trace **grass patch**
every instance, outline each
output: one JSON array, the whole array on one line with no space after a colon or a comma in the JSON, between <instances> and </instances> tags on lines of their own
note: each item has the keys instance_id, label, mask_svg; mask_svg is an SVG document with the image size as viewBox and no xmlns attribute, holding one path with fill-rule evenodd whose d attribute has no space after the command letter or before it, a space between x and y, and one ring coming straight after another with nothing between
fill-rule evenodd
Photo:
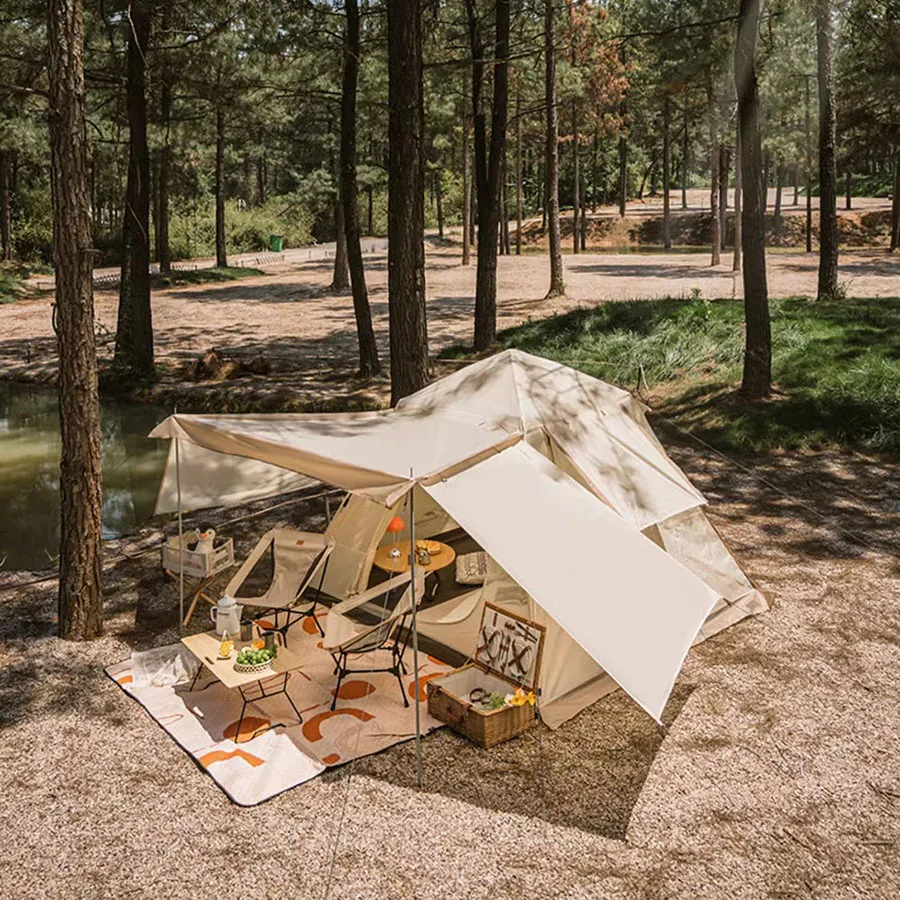
<instances>
[{"instance_id":1,"label":"grass patch","mask_svg":"<svg viewBox=\"0 0 900 900\"><path fill-rule=\"evenodd\" d=\"M747 403L737 394L743 359L743 313L741 301L667 300L608 303L524 324L499 334L499 344L563 362L611 383L634 389L642 365L657 408L719 448L739 452L836 446L900 454L900 298L856 299L815 305L802 297L771 301L773 340L773 376L778 391L767 402ZM469 351L452 347L447 356L463 356Z\"/></svg>"},{"instance_id":2,"label":"grass patch","mask_svg":"<svg viewBox=\"0 0 900 900\"><path fill-rule=\"evenodd\" d=\"M156 274L151 276L152 288L157 289L176 286L229 282L251 277L264 275L265 273L258 269L247 267L224 267L222 268L207 268L192 270L173 270L170 275L166 276Z\"/></svg>"},{"instance_id":3,"label":"grass patch","mask_svg":"<svg viewBox=\"0 0 900 900\"><path fill-rule=\"evenodd\" d=\"M12 262L0 263L0 304L12 303L28 292L26 288L25 282L32 274L52 274L53 270L47 266L27 264L16 261Z\"/></svg>"},{"instance_id":4,"label":"grass patch","mask_svg":"<svg viewBox=\"0 0 900 900\"><path fill-rule=\"evenodd\" d=\"M14 302L19 295L20 283L18 278L10 272L0 270L0 304L4 304Z\"/></svg>"}]
</instances>

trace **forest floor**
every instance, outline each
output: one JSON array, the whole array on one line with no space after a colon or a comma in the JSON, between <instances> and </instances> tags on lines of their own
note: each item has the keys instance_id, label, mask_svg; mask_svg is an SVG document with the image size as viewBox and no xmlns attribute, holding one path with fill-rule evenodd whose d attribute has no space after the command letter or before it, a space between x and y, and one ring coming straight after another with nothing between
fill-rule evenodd
<instances>
[{"instance_id":1,"label":"forest floor","mask_svg":"<svg viewBox=\"0 0 900 900\"><path fill-rule=\"evenodd\" d=\"M663 426L659 432L673 457L709 499L712 520L750 575L777 597L772 611L743 622L692 649L659 728L620 692L603 699L553 733L542 726L492 751L480 750L446 729L423 740L424 791L414 788L413 745L406 744L324 775L252 809L238 809L171 739L103 673L103 667L142 649L176 640L177 585L163 577L157 560L162 524L107 546L105 637L85 645L55 639L55 584L10 575L0 598L0 829L7 837L0 852L0 881L22 896L66 898L224 896L443 900L549 898L726 899L892 897L900 895L900 614L897 603L900 478L897 467L868 456L833 452L759 456L754 477L711 454L683 444ZM247 509L205 514L203 520L235 538L237 557L246 554L260 533L279 522L321 530L324 501L313 499L237 523L226 522Z\"/></svg>"},{"instance_id":2,"label":"forest floor","mask_svg":"<svg viewBox=\"0 0 900 900\"><path fill-rule=\"evenodd\" d=\"M152 294L159 381L136 394L140 399L190 410L328 409L379 406L387 400L387 379L356 380L356 336L351 295L330 290L332 262L326 258L307 259L290 250L282 260L259 264L264 274L227 282L162 288ZM742 297L742 278L731 271L731 253L723 253L721 266L710 267L708 252L585 253L565 256L567 297L548 301L544 299L549 277L546 257L537 251L498 259L498 324L501 329L607 301L663 297L721 299ZM470 342L474 303L475 265L459 265L459 244L431 242L426 256L430 351L435 355L453 344ZM50 292L0 306L0 379L52 382L55 377L56 351L51 325ZM848 297L900 297L900 261L881 251L846 251L841 256L840 282ZM768 283L771 297L815 296L818 256L780 250L769 254ZM384 251L374 248L366 256L370 304L383 361L388 353L387 265ZM194 381L194 360L213 347L223 356L247 363L262 356L264 374L241 374L225 380ZM116 290L100 290L95 294L101 365L111 360L118 299Z\"/></svg>"}]
</instances>

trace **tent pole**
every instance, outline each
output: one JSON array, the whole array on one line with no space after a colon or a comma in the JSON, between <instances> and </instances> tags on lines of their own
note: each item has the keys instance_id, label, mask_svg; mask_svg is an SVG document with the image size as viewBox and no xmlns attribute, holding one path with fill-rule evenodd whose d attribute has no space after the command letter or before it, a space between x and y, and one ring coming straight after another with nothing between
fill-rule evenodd
<instances>
[{"instance_id":1,"label":"tent pole","mask_svg":"<svg viewBox=\"0 0 900 900\"><path fill-rule=\"evenodd\" d=\"M422 783L421 738L420 711L420 688L418 654L417 604L416 586L415 521L414 499L415 482L410 491L410 566L412 601L412 636L414 679L415 722L416 730L415 744L416 754L416 771L417 787L421 789ZM410 474L412 480L412 470Z\"/></svg>"},{"instance_id":2,"label":"tent pole","mask_svg":"<svg viewBox=\"0 0 900 900\"><path fill-rule=\"evenodd\" d=\"M175 436L176 485L177 489L178 517L179 555L179 619L178 623L179 635L183 637L184 627L184 555L182 499L180 465L180 440Z\"/></svg>"}]
</instances>

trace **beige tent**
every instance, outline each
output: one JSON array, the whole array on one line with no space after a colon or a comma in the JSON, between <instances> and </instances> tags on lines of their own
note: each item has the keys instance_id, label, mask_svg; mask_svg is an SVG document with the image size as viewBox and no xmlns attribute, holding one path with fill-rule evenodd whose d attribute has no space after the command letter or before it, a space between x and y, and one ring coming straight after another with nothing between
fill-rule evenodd
<instances>
[{"instance_id":1,"label":"beige tent","mask_svg":"<svg viewBox=\"0 0 900 900\"><path fill-rule=\"evenodd\" d=\"M489 601L547 625L540 689L542 716L553 728L618 685L658 721L690 645L745 617L767 609L767 602L742 571L704 515L705 500L665 452L646 421L644 407L628 393L559 364L511 350L465 368L400 402L395 410L365 414L210 416L174 415L159 425L150 436L177 439L185 508L244 502L320 481L344 489L348 495L327 529L336 542L324 588L339 600L366 589L388 521L414 491L416 537L432 537L460 528L487 552L489 566L484 584L419 613L419 632L466 655L473 651L483 603ZM171 453L156 512L176 509L175 452Z\"/></svg>"}]
</instances>

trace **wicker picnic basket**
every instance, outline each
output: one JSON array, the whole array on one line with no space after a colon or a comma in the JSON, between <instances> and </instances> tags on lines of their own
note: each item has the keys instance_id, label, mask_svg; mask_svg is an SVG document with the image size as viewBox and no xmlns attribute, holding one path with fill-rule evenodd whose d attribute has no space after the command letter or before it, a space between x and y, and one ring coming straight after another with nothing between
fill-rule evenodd
<instances>
[{"instance_id":1,"label":"wicker picnic basket","mask_svg":"<svg viewBox=\"0 0 900 900\"><path fill-rule=\"evenodd\" d=\"M429 713L483 748L488 749L525 732L536 724L536 707L529 703L519 706L505 705L496 709L487 709L471 699L473 695L484 697L493 693L510 694L520 687L537 693L545 627L486 602L473 662L426 683Z\"/></svg>"}]
</instances>

